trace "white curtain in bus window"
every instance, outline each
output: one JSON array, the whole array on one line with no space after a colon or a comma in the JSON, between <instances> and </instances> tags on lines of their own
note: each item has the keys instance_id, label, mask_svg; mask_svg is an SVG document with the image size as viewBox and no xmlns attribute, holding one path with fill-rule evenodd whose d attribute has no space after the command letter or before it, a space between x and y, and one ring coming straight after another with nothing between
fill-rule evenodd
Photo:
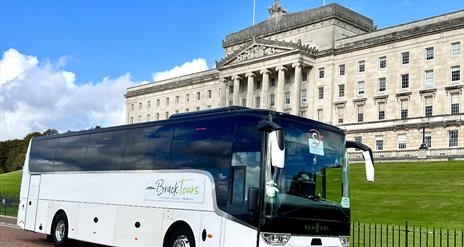
<instances>
[{"instance_id":1,"label":"white curtain in bus window","mask_svg":"<svg viewBox=\"0 0 464 247\"><path fill-rule=\"evenodd\" d=\"M81 164L86 151L89 137L89 135L79 135L75 136L71 136L59 138L57 151L56 152L54 166L53 171L76 171L81 170Z\"/></svg>"},{"instance_id":2,"label":"white curtain in bus window","mask_svg":"<svg viewBox=\"0 0 464 247\"><path fill-rule=\"evenodd\" d=\"M38 140L33 140L32 142L29 159L29 168L30 172L41 172L52 171L57 144L57 138L52 139Z\"/></svg>"},{"instance_id":3,"label":"white curtain in bus window","mask_svg":"<svg viewBox=\"0 0 464 247\"><path fill-rule=\"evenodd\" d=\"M138 128L129 130L127 134L122 169L125 170L150 170L167 168L172 138L172 127L168 126L151 126L149 127Z\"/></svg>"},{"instance_id":4,"label":"white curtain in bus window","mask_svg":"<svg viewBox=\"0 0 464 247\"><path fill-rule=\"evenodd\" d=\"M99 170L119 170L121 165L122 158L122 154L124 143L125 136L127 131L125 130L121 130L119 131L111 131L91 134L90 137L85 159L82 165L82 170L92 171Z\"/></svg>"}]
</instances>

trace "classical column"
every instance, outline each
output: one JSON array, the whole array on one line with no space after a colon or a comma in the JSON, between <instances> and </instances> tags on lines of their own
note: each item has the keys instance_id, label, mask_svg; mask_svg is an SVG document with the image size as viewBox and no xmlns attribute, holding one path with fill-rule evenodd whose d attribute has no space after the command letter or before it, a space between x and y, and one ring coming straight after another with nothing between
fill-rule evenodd
<instances>
[{"instance_id":1,"label":"classical column","mask_svg":"<svg viewBox=\"0 0 464 247\"><path fill-rule=\"evenodd\" d=\"M225 78L220 78L219 82L220 84L220 103L221 107L226 107L227 105L227 93L226 88L227 90L227 86L226 82L227 82Z\"/></svg>"},{"instance_id":2,"label":"classical column","mask_svg":"<svg viewBox=\"0 0 464 247\"><path fill-rule=\"evenodd\" d=\"M232 78L234 82L233 87L233 105L237 105L236 106L240 105L239 98L240 81L241 77L238 75L236 75L232 77Z\"/></svg>"},{"instance_id":3,"label":"classical column","mask_svg":"<svg viewBox=\"0 0 464 247\"><path fill-rule=\"evenodd\" d=\"M250 108L253 108L253 96L254 84L254 80L255 74L251 72L249 73L247 73L246 76L248 80L247 83L247 89L246 102L246 106Z\"/></svg>"},{"instance_id":4,"label":"classical column","mask_svg":"<svg viewBox=\"0 0 464 247\"><path fill-rule=\"evenodd\" d=\"M293 66L295 70L294 82L292 87L291 100L291 114L298 116L299 116L300 111L301 91L302 69L302 64L300 63L295 63L291 65Z\"/></svg>"},{"instance_id":5,"label":"classical column","mask_svg":"<svg viewBox=\"0 0 464 247\"><path fill-rule=\"evenodd\" d=\"M270 71L266 69L262 70L259 72L263 75L262 79L261 96L261 101L260 108L264 109L268 109L269 107L268 101L269 97L269 77Z\"/></svg>"},{"instance_id":6,"label":"classical column","mask_svg":"<svg viewBox=\"0 0 464 247\"><path fill-rule=\"evenodd\" d=\"M279 66L275 68L278 72L278 77L276 95L276 111L280 111L281 112L283 111L284 101L284 92L285 76L285 72L287 69L283 66Z\"/></svg>"}]
</instances>

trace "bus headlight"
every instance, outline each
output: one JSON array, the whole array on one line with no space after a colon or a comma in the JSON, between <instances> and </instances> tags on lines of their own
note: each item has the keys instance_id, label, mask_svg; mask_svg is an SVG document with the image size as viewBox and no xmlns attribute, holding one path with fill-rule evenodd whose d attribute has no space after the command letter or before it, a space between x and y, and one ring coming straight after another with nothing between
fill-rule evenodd
<instances>
[{"instance_id":1,"label":"bus headlight","mask_svg":"<svg viewBox=\"0 0 464 247\"><path fill-rule=\"evenodd\" d=\"M261 235L265 242L270 245L277 246L285 245L289 240L291 236L291 234L281 233L261 233Z\"/></svg>"},{"instance_id":2,"label":"bus headlight","mask_svg":"<svg viewBox=\"0 0 464 247\"><path fill-rule=\"evenodd\" d=\"M349 236L339 236L339 240L340 240L342 246L345 247L349 247L350 245Z\"/></svg>"}]
</instances>

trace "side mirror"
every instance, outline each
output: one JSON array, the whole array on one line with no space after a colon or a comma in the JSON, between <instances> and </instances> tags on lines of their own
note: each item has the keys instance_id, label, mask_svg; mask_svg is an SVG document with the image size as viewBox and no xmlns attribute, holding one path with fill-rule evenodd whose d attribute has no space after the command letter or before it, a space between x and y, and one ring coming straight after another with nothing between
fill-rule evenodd
<instances>
[{"instance_id":1,"label":"side mirror","mask_svg":"<svg viewBox=\"0 0 464 247\"><path fill-rule=\"evenodd\" d=\"M285 163L285 157L284 136L283 131L282 129L278 129L273 131L269 133L269 137L271 157L271 162L272 166L280 168L284 168Z\"/></svg>"},{"instance_id":2,"label":"side mirror","mask_svg":"<svg viewBox=\"0 0 464 247\"><path fill-rule=\"evenodd\" d=\"M363 151L363 155L365 162L366 177L367 181L372 182L374 182L375 173L374 168L374 162L372 150L367 146L361 143L352 141L346 141L346 148L355 148L359 149Z\"/></svg>"},{"instance_id":3,"label":"side mirror","mask_svg":"<svg viewBox=\"0 0 464 247\"><path fill-rule=\"evenodd\" d=\"M253 212L257 211L258 207L259 191L259 189L255 187L250 187L248 190L247 206L248 210L248 211Z\"/></svg>"}]
</instances>

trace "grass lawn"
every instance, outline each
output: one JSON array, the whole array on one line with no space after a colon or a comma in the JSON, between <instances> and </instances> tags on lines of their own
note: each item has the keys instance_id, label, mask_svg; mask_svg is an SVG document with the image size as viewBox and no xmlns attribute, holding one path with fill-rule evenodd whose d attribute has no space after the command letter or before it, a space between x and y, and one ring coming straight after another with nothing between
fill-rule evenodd
<instances>
[{"instance_id":1,"label":"grass lawn","mask_svg":"<svg viewBox=\"0 0 464 247\"><path fill-rule=\"evenodd\" d=\"M449 162L405 163L377 163L375 183L366 183L364 166L360 164L352 165L350 171L352 220L367 223L372 222L404 225L406 220L410 226L419 225L462 229L464 224L464 161L453 161Z\"/></svg>"},{"instance_id":2,"label":"grass lawn","mask_svg":"<svg viewBox=\"0 0 464 247\"><path fill-rule=\"evenodd\" d=\"M22 175L22 171L16 171L14 172L0 174L0 196L6 196L19 197L20 186L21 182Z\"/></svg>"}]
</instances>

